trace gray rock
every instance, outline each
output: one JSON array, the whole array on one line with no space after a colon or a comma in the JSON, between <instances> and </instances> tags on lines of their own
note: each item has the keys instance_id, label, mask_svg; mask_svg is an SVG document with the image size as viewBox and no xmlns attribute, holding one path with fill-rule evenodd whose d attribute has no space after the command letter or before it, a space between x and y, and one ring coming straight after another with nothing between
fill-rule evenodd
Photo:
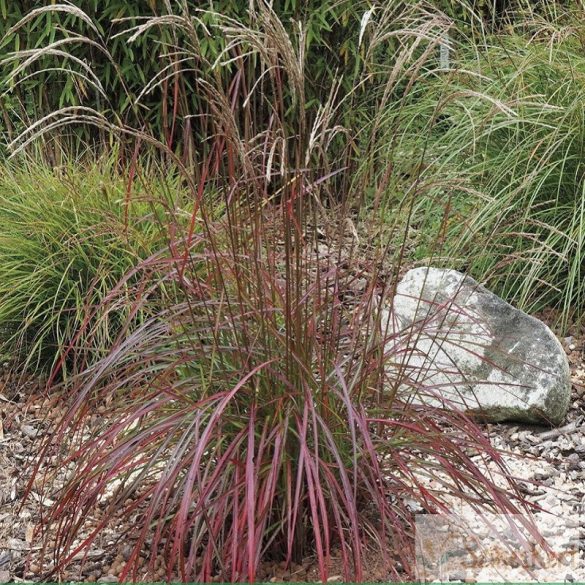
<instances>
[{"instance_id":1,"label":"gray rock","mask_svg":"<svg viewBox=\"0 0 585 585\"><path fill-rule=\"evenodd\" d=\"M456 271L425 267L410 270L398 285L392 310L386 314L389 336L386 346L389 378L405 390L411 391L413 400L447 408L460 408L483 420L495 422L510 420L522 422L558 424L562 422L569 406L571 382L568 360L559 341L545 324L513 307L472 279Z\"/></svg>"}]
</instances>

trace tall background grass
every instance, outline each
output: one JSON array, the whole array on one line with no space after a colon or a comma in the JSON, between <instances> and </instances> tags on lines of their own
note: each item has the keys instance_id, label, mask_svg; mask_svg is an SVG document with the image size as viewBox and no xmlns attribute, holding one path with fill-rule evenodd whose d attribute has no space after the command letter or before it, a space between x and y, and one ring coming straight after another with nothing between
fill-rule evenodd
<instances>
[{"instance_id":1,"label":"tall background grass","mask_svg":"<svg viewBox=\"0 0 585 585\"><path fill-rule=\"evenodd\" d=\"M423 234L416 259L423 260L432 251L425 243L432 243L432 232L442 217L448 216L444 237L444 263L466 270L518 306L532 312L552 307L558 310L558 324L562 330L582 317L585 298L582 251L584 230L583 117L584 66L583 55L583 10L554 19L534 18L516 21L514 32L508 29L492 34L479 44L455 43L449 70L419 79L400 115L388 110L388 121L400 126L399 153L407 154L424 167L423 180L436 183L433 197L417 201L419 227ZM416 136L429 132L429 144L422 145ZM442 182L455 178L459 186L446 188ZM412 169L398 161L405 174Z\"/></svg>"}]
</instances>

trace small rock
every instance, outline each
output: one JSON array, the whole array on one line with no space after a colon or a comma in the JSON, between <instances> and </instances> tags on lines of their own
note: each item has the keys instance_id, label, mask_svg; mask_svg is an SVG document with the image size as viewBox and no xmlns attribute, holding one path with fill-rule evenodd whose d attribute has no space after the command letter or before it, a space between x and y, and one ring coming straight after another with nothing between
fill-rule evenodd
<instances>
[{"instance_id":1,"label":"small rock","mask_svg":"<svg viewBox=\"0 0 585 585\"><path fill-rule=\"evenodd\" d=\"M526 440L534 445L540 443L540 439L532 433L530 432L529 431L526 435Z\"/></svg>"},{"instance_id":2,"label":"small rock","mask_svg":"<svg viewBox=\"0 0 585 585\"><path fill-rule=\"evenodd\" d=\"M7 543L9 548L13 551L24 551L29 550L29 546L25 541L15 538L10 538Z\"/></svg>"},{"instance_id":3,"label":"small rock","mask_svg":"<svg viewBox=\"0 0 585 585\"><path fill-rule=\"evenodd\" d=\"M574 454L569 455L566 460L567 466L569 470L577 470L581 468L579 455L576 453L572 453Z\"/></svg>"},{"instance_id":4,"label":"small rock","mask_svg":"<svg viewBox=\"0 0 585 585\"><path fill-rule=\"evenodd\" d=\"M534 480L538 481L539 482L546 480L550 478L554 475L554 471L550 470L552 471L540 472L536 472L534 475Z\"/></svg>"},{"instance_id":5,"label":"small rock","mask_svg":"<svg viewBox=\"0 0 585 585\"><path fill-rule=\"evenodd\" d=\"M11 581L11 575L9 571L5 570L0 570L0 583L7 583Z\"/></svg>"},{"instance_id":6,"label":"small rock","mask_svg":"<svg viewBox=\"0 0 585 585\"><path fill-rule=\"evenodd\" d=\"M32 439L36 438L39 434L41 432L37 429L36 429L29 425L25 425L27 424L21 426L21 432L26 436Z\"/></svg>"}]
</instances>

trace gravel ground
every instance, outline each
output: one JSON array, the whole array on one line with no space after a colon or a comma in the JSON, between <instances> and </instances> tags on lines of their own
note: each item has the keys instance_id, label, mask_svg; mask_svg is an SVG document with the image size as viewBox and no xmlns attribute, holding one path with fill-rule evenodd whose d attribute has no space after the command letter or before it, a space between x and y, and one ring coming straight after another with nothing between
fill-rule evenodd
<instances>
[{"instance_id":1,"label":"gravel ground","mask_svg":"<svg viewBox=\"0 0 585 585\"><path fill-rule=\"evenodd\" d=\"M523 480L521 486L528 499L548 510L535 516L545 536L560 530L574 547L575 555L569 564L556 567L555 579L549 573L527 573L517 567L494 568L494 563L471 571L451 568L450 573L440 575L443 580L475 582L528 581L585 581L585 567L583 531L585 527L585 352L585 337L580 332L563 340L570 361L573 375L573 400L565 425L558 429L513 425L486 425L495 446L504 450L512 473ZM41 500L33 485L30 498L23 503L22 498L26 485L25 467L54 421L62 415L61 409L46 396L39 381L15 376L5 363L0 373L0 583L36 581L41 579L39 557L41 550L34 533L34 526L42 511L50 502ZM86 559L75 563L61 578L66 581L115 582L131 549L129 542L118 543L114 527L102 535ZM314 562L309 560L286 571L279 565L268 565L262 568L259 578L265 581L319 581ZM371 562L369 580L384 580L387 576L374 557ZM160 566L149 572L144 561L143 580L164 579L164 571ZM342 580L333 570L331 581ZM113 543L116 554L107 553ZM439 575L431 575L428 580L436 580ZM53 470L58 474L68 470Z\"/></svg>"}]
</instances>

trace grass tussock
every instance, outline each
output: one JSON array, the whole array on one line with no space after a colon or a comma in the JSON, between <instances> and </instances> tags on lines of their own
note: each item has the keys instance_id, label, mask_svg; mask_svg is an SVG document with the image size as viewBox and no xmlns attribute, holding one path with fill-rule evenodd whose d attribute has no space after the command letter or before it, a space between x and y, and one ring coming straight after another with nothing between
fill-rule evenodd
<instances>
[{"instance_id":1,"label":"grass tussock","mask_svg":"<svg viewBox=\"0 0 585 585\"><path fill-rule=\"evenodd\" d=\"M411 93L408 105L399 112L388 110L388 120L401 127L395 159L402 172L409 175L417 164L423 168L423 180L434 185L431 196L418 199L415 226L420 232L418 258L423 260L431 251L433 230L443 230L445 263L468 271L496 291L528 312L550 307L558 309L562 328L579 317L585 302L585 289L583 285L584 189L583 145L585 128L582 105L585 88L585 62L582 56L583 31L578 19L565 26L548 21L533 20L517 26L519 32L492 35L485 45L455 45L450 70L424 75ZM426 132L430 140L423 146L416 138ZM405 166L403 161L408 159L416 161Z\"/></svg>"},{"instance_id":2,"label":"grass tussock","mask_svg":"<svg viewBox=\"0 0 585 585\"><path fill-rule=\"evenodd\" d=\"M140 323L154 308L131 314L129 291L135 279L131 274L139 264L164 247L165 239L159 227L159 218L168 210L171 193L159 184L156 188L161 197L155 206L143 199L153 185L131 184L118 173L113 159L91 164L66 163L58 168L50 168L27 159L19 159L10 165L4 165L0 175L0 221L3 227L0 236L0 318L3 351L29 369L50 370L69 349L82 350L89 349L99 355L118 335L128 318ZM125 292L107 312L100 312L99 306L116 288ZM82 329L92 336L92 348L86 346L86 335L77 334Z\"/></svg>"}]
</instances>

